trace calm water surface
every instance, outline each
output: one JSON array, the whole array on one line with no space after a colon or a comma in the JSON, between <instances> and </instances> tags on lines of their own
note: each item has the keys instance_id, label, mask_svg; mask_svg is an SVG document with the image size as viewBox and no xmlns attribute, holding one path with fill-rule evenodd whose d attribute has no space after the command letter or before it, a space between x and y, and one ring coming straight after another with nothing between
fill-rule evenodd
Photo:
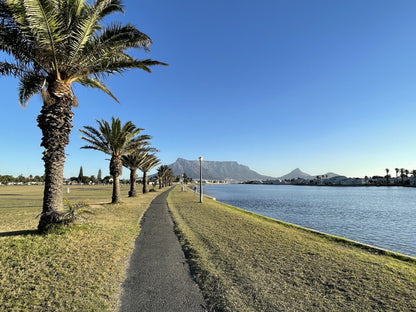
<instances>
[{"instance_id":1,"label":"calm water surface","mask_svg":"<svg viewBox=\"0 0 416 312\"><path fill-rule=\"evenodd\" d=\"M214 197L219 201L247 210L266 216L343 237L413 256L416 256L416 188L390 187L324 187L281 185L206 185L203 192Z\"/></svg>"}]
</instances>

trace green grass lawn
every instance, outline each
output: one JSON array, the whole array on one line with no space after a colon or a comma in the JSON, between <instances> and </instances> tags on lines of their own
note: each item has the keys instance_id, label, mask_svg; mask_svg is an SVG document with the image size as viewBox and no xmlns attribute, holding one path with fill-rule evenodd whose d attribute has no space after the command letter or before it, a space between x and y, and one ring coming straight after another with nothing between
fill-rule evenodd
<instances>
[{"instance_id":1,"label":"green grass lawn","mask_svg":"<svg viewBox=\"0 0 416 312\"><path fill-rule=\"evenodd\" d=\"M194 195L192 191L182 192L177 188L169 194L168 202L181 240L196 278L211 310L219 311L416 311L416 261L411 259L403 260L362 248L334 239L247 212L206 198L203 204L198 203L200 195Z\"/></svg>"},{"instance_id":2,"label":"green grass lawn","mask_svg":"<svg viewBox=\"0 0 416 312\"><path fill-rule=\"evenodd\" d=\"M69 186L70 192L64 186L64 196L71 201L87 200L93 213L87 216L92 220L89 224L76 226L65 230L42 235L37 234L36 229L38 221L37 215L41 212L43 186L0 186L0 311L117 311L118 299L128 259L134 246L134 241L139 232L138 222L152 199L161 192L153 192L133 198L127 198L128 186L122 186L122 204L110 205L112 186Z\"/></svg>"}]
</instances>

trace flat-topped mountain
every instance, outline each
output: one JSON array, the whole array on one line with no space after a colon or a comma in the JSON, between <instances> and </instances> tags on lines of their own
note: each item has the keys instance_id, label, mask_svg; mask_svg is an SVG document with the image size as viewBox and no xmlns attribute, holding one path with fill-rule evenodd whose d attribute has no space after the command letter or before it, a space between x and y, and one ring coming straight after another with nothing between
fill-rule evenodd
<instances>
[{"instance_id":1,"label":"flat-topped mountain","mask_svg":"<svg viewBox=\"0 0 416 312\"><path fill-rule=\"evenodd\" d=\"M202 163L203 179L212 180L232 180L237 181L260 180L274 179L271 177L262 175L252 170L247 166L242 165L234 161L204 161ZM200 169L200 164L198 160L187 160L179 157L173 164L169 165L175 176L185 173L189 177L193 179L199 179Z\"/></svg>"}]
</instances>

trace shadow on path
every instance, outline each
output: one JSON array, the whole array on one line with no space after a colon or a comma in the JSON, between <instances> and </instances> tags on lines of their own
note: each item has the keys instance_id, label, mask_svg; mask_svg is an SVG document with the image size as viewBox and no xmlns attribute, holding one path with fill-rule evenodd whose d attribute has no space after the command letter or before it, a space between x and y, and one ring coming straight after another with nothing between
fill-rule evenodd
<instances>
[{"instance_id":1,"label":"shadow on path","mask_svg":"<svg viewBox=\"0 0 416 312\"><path fill-rule=\"evenodd\" d=\"M197 285L191 277L190 271L180 244L174 232L174 227L166 201L169 191L166 191L155 198L143 216L140 234L135 243L135 248L131 257L126 279L122 286L122 290L120 312L140 311L187 312L205 312L203 297Z\"/></svg>"}]
</instances>

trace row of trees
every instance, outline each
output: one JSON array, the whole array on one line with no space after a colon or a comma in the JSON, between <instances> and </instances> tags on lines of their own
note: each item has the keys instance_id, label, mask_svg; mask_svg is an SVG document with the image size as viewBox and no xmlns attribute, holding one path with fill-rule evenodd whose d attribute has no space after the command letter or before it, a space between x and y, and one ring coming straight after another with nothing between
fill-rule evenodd
<instances>
[{"instance_id":1,"label":"row of trees","mask_svg":"<svg viewBox=\"0 0 416 312\"><path fill-rule=\"evenodd\" d=\"M30 175L27 177L23 176L23 174L21 174L17 177L13 177L12 175L0 175L0 182L1 184L14 183L23 183L34 182L38 183L40 182L44 182L44 176L40 176L36 175L37 176Z\"/></svg>"},{"instance_id":2,"label":"row of trees","mask_svg":"<svg viewBox=\"0 0 416 312\"><path fill-rule=\"evenodd\" d=\"M403 168L395 168L396 176L396 178L399 177L399 172L401 178L408 177L409 173L410 174L414 177L416 177L416 170L411 170L411 171L407 169ZM390 176L389 173L390 171L387 167L386 170L386 176Z\"/></svg>"},{"instance_id":3,"label":"row of trees","mask_svg":"<svg viewBox=\"0 0 416 312\"><path fill-rule=\"evenodd\" d=\"M403 168L395 168L396 177L395 184L408 184L409 182L408 178L410 173L413 177L416 177L416 170L410 170ZM392 176L388 173L391 171L387 168L385 169L386 173L386 175L385 177L388 184L390 182L388 181L391 177ZM399 174L400 172L400 176Z\"/></svg>"},{"instance_id":4,"label":"row of trees","mask_svg":"<svg viewBox=\"0 0 416 312\"><path fill-rule=\"evenodd\" d=\"M175 179L175 177L172 170L169 166L165 165L162 165L158 168L157 173L159 184L159 188L170 186Z\"/></svg>"},{"instance_id":5,"label":"row of trees","mask_svg":"<svg viewBox=\"0 0 416 312\"><path fill-rule=\"evenodd\" d=\"M130 187L129 196L136 196L137 192L136 190L137 168L143 172L143 193L148 193L148 179L147 175L149 171L160 163L160 161L155 154L158 150L150 146L149 140L152 138L148 135L140 135L141 131L145 129L137 128L130 120L122 125L119 119L112 117L111 124L104 120L97 121L99 127L85 126L80 131L84 136L80 137L89 143L81 148L84 149L91 149L100 151L111 156L109 167L110 174L113 179L113 186L112 203L118 203L120 200L120 178L123 166L130 169Z\"/></svg>"},{"instance_id":6,"label":"row of trees","mask_svg":"<svg viewBox=\"0 0 416 312\"><path fill-rule=\"evenodd\" d=\"M43 105L37 119L38 125L42 132L41 146L44 147L43 158L45 169L45 183L42 213L38 226L39 230L46 230L52 223L59 223L59 212L63 207L63 195L62 184L65 159L65 148L69 141L73 117L72 106L78 107L78 101L72 89L72 83L78 83L84 86L100 89L117 101L115 97L104 83L103 78L131 69L137 68L150 72L150 66L167 64L149 59L139 60L127 53L134 48L148 50L152 42L150 38L130 24L124 25L114 22L108 25L103 24L104 19L112 21L111 14L117 12L123 12L122 0L94 0L91 4L84 0L0 0L0 50L10 56L6 61L0 61L0 74L19 78L19 99L21 106L25 106L32 96L39 93L42 95ZM121 159L117 156L111 163L111 170L117 177L121 167Z\"/></svg>"}]
</instances>

